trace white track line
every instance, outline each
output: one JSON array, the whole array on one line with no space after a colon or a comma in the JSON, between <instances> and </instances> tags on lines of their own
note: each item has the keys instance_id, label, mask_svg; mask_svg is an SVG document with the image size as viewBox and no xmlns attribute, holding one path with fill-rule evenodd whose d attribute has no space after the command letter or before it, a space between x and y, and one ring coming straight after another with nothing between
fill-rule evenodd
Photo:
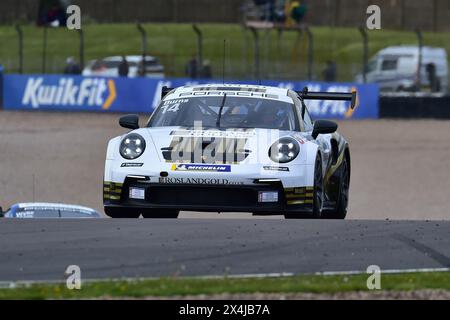
<instances>
[{"instance_id":1,"label":"white track line","mask_svg":"<svg viewBox=\"0 0 450 320\"><path fill-rule=\"evenodd\" d=\"M415 273L436 272L446 272L450 271L450 268L419 268L413 269L387 269L385 270L381 269L381 274L387 274L408 273ZM352 275L365 274L368 272L364 271L358 271L354 270L356 271L337 271L317 272L313 274L318 275L323 275L327 276L340 275Z\"/></svg>"},{"instance_id":2,"label":"white track line","mask_svg":"<svg viewBox=\"0 0 450 320\"><path fill-rule=\"evenodd\" d=\"M185 279L222 279L226 278L231 279L260 278L276 278L297 276L306 275L331 276L346 275L353 275L366 274L366 271L356 270L352 271L331 271L311 273L299 273L299 274L283 272L284 273L269 273L249 274L219 275L197 276L169 276L164 278ZM24 287L28 287L37 284L64 284L66 280L37 280L33 281L0 281L0 289ZM381 274L415 273L436 272L449 272L450 268L412 268L410 269L387 269L385 270L381 269ZM140 277L136 278L112 278L88 279L82 280L83 283L102 282L115 281L134 282L150 280L157 280L162 278L160 277Z\"/></svg>"}]
</instances>

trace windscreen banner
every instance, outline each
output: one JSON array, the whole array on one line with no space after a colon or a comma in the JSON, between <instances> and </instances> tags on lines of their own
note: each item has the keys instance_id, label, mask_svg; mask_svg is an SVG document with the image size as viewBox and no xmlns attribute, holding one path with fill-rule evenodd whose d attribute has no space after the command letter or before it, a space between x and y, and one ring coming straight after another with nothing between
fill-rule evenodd
<instances>
[{"instance_id":1,"label":"windscreen banner","mask_svg":"<svg viewBox=\"0 0 450 320\"><path fill-rule=\"evenodd\" d=\"M175 87L186 85L217 83L213 80L197 80L178 78L154 79L150 78L100 77L92 77L57 75L22 75L10 74L3 77L3 109L8 110L46 110L69 111L118 112L125 113L151 113L160 102L162 86ZM301 91L304 87L308 87L309 91L334 92L357 92L357 98L356 107L352 110L348 101L304 101L314 119L363 119L378 118L379 108L379 90L377 85L369 84L306 82L300 81L296 82L274 81L263 81L262 85L281 87ZM246 84L258 84L254 81L227 81L227 83Z\"/></svg>"}]
</instances>

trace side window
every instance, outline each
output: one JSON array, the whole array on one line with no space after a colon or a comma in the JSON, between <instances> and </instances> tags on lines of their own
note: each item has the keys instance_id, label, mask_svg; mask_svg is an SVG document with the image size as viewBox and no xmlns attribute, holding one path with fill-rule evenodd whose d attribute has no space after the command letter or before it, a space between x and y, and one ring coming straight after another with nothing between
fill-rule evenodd
<instances>
[{"instance_id":1,"label":"side window","mask_svg":"<svg viewBox=\"0 0 450 320\"><path fill-rule=\"evenodd\" d=\"M299 127L301 132L302 131L304 130L304 126L303 121L301 117L301 107L302 107L300 99L298 97L297 93L296 93L293 91L289 90L288 92L288 96L293 100L295 106L295 110L297 117L298 122L299 122L296 126L298 129Z\"/></svg>"},{"instance_id":2,"label":"side window","mask_svg":"<svg viewBox=\"0 0 450 320\"><path fill-rule=\"evenodd\" d=\"M309 113L308 109L306 108L304 116L304 119L305 131L312 131L313 129L313 123Z\"/></svg>"},{"instance_id":3,"label":"side window","mask_svg":"<svg viewBox=\"0 0 450 320\"><path fill-rule=\"evenodd\" d=\"M303 119L302 118L302 102L299 98L297 94L293 91L290 95L293 100L296 107L297 112L299 120L301 123L301 129L305 131L312 131L313 129L313 125L312 120L306 107L305 109L305 113Z\"/></svg>"},{"instance_id":4,"label":"side window","mask_svg":"<svg viewBox=\"0 0 450 320\"><path fill-rule=\"evenodd\" d=\"M389 71L396 70L397 68L398 59L387 59L383 60L381 68L382 71Z\"/></svg>"}]
</instances>

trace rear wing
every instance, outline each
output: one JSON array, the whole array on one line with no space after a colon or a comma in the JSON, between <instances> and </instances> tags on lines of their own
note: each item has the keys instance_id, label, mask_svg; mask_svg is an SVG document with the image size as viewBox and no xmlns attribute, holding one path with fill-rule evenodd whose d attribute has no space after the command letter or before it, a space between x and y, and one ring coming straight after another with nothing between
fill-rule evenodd
<instances>
[{"instance_id":1,"label":"rear wing","mask_svg":"<svg viewBox=\"0 0 450 320\"><path fill-rule=\"evenodd\" d=\"M302 100L328 100L351 101L351 106L350 106L352 110L354 109L356 105L357 95L356 91L350 92L352 93L332 92L308 92L308 89L306 87L301 91L296 91L296 92Z\"/></svg>"}]
</instances>

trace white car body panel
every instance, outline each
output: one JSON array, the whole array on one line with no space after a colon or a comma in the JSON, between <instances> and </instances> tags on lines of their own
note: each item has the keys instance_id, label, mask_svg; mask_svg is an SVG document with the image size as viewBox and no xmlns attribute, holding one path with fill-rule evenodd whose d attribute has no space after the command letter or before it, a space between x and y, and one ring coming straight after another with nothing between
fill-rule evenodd
<instances>
[{"instance_id":1,"label":"white car body panel","mask_svg":"<svg viewBox=\"0 0 450 320\"><path fill-rule=\"evenodd\" d=\"M297 188L307 188L303 190L312 190L314 183L314 174L316 159L319 153L322 160L322 173L324 177L331 175L333 171L332 140L338 141L339 151L339 158L335 156L335 167L338 167L347 147L347 142L336 133L330 134L321 134L315 139L311 138L312 131L282 131L260 128L223 130L215 128L185 128L178 126L169 127L145 127L130 131L139 135L145 140L146 146L144 152L137 158L133 160L124 159L119 152L120 143L130 132L114 138L109 141L107 150L104 174L105 205L110 205L110 200L117 200L121 197L117 194L110 198L109 191L114 190L126 195L128 191L122 189L128 178L146 178L140 182L153 185L164 184L176 184L197 186L198 184L216 186L259 186L259 180L280 182L286 193L291 192ZM206 166L206 163L187 161L171 161L164 158L162 149L167 149L171 144L175 136L192 137L219 136L226 138L242 137L246 139L244 150L250 150L249 155L243 160L238 163L227 163L223 165L227 167L227 172L195 170L186 170L198 166ZM201 95L216 96L222 96L226 92L227 96L239 96L281 101L294 105L287 89L259 86L243 85L198 85L178 88L172 91L164 97L164 101ZM270 159L269 150L272 144L282 137L290 137L298 142L300 149L298 156L290 162L278 164ZM218 86L228 90L216 90ZM235 86L243 91L234 90ZM203 90L195 91L196 87Z\"/></svg>"}]
</instances>

